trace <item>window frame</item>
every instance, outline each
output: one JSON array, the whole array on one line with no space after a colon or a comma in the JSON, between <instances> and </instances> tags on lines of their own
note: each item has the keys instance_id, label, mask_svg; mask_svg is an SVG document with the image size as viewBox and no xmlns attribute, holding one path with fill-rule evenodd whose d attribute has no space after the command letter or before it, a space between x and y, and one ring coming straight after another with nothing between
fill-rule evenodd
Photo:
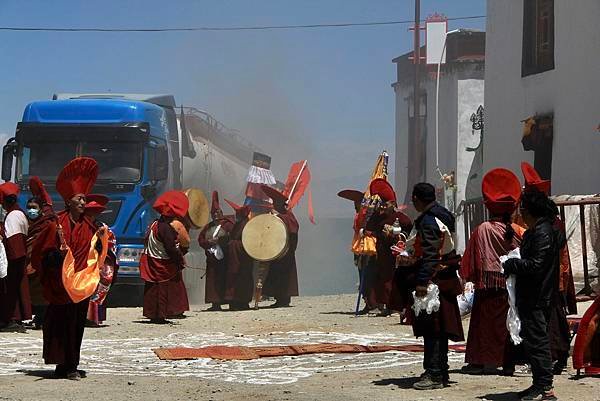
<instances>
[{"instance_id":1,"label":"window frame","mask_svg":"<svg viewBox=\"0 0 600 401\"><path fill-rule=\"evenodd\" d=\"M555 31L554 0L523 0L523 27L522 50L522 77L541 73L555 69L554 51L555 41ZM543 29L544 24L547 28Z\"/></svg>"}]
</instances>

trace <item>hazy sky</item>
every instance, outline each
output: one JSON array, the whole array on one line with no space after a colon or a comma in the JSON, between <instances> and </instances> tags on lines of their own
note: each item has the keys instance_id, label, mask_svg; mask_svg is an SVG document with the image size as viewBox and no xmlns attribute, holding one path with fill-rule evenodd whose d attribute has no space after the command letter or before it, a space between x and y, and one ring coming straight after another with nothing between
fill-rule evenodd
<instances>
[{"instance_id":1,"label":"hazy sky","mask_svg":"<svg viewBox=\"0 0 600 401\"><path fill-rule=\"evenodd\" d=\"M316 29L312 30L162 33L92 33L0 32L0 134L12 134L26 104L32 100L49 99L55 92L88 92L101 91L174 94L178 102L206 110L229 127L234 128L272 155L277 178L284 178L289 163L304 158L309 159L314 179L316 209L329 214L347 206L335 197L336 191L349 185L361 189L379 151L384 148L394 153L394 94L390 85L396 80L393 58L412 49L412 37L406 25ZM63 27L167 27L271 25L405 20L414 18L414 2L410 0L188 0L168 1L142 0L64 1L0 0L0 26ZM437 12L453 17L485 14L485 0L422 0L422 17ZM449 28L485 28L485 19L465 21L450 21Z\"/></svg>"}]
</instances>

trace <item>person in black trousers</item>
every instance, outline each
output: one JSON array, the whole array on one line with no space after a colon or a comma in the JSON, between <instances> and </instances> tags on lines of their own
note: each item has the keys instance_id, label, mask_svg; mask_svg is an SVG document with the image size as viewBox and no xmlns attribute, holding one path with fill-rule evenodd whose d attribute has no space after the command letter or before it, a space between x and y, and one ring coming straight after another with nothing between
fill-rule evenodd
<instances>
[{"instance_id":1,"label":"person in black trousers","mask_svg":"<svg viewBox=\"0 0 600 401\"><path fill-rule=\"evenodd\" d=\"M503 265L505 275L516 274L516 302L521 324L521 334L525 351L531 365L533 385L519 394L520 400L557 400L554 393L551 349L549 335L549 321L551 312L557 299L560 250L566 239L561 231L556 229L553 224L557 209L553 202L543 193L538 191L525 191L522 197L520 211L524 221L528 227L521 244L521 259L508 259Z\"/></svg>"}]
</instances>

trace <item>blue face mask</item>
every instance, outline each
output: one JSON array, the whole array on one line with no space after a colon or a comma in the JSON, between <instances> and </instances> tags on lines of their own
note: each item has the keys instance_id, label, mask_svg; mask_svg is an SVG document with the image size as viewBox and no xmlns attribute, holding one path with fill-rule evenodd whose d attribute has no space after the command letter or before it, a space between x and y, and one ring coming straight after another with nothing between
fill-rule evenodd
<instances>
[{"instance_id":1,"label":"blue face mask","mask_svg":"<svg viewBox=\"0 0 600 401\"><path fill-rule=\"evenodd\" d=\"M28 215L29 219L34 220L38 218L40 214L40 210L38 209L27 209L27 217Z\"/></svg>"}]
</instances>

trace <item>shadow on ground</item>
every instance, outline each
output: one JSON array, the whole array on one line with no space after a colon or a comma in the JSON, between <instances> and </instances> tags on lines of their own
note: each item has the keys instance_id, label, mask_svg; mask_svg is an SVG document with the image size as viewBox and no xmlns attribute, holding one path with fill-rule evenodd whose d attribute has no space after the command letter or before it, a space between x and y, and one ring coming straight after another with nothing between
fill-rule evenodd
<instances>
[{"instance_id":1,"label":"shadow on ground","mask_svg":"<svg viewBox=\"0 0 600 401\"><path fill-rule=\"evenodd\" d=\"M478 396L477 399L483 400L494 401L513 401L519 399L518 394L517 392L502 392L504 393L487 394L482 396Z\"/></svg>"},{"instance_id":2,"label":"shadow on ground","mask_svg":"<svg viewBox=\"0 0 600 401\"><path fill-rule=\"evenodd\" d=\"M402 389L413 389L413 384L419 381L420 377L406 377L404 378L391 378L374 381L372 383L377 386L385 386L394 385Z\"/></svg>"},{"instance_id":3,"label":"shadow on ground","mask_svg":"<svg viewBox=\"0 0 600 401\"><path fill-rule=\"evenodd\" d=\"M39 370L33 370L21 369L16 371L27 376L36 377L38 378L38 380L50 379L54 380L58 379L54 374L54 370L52 369L45 370L37 369Z\"/></svg>"}]
</instances>

